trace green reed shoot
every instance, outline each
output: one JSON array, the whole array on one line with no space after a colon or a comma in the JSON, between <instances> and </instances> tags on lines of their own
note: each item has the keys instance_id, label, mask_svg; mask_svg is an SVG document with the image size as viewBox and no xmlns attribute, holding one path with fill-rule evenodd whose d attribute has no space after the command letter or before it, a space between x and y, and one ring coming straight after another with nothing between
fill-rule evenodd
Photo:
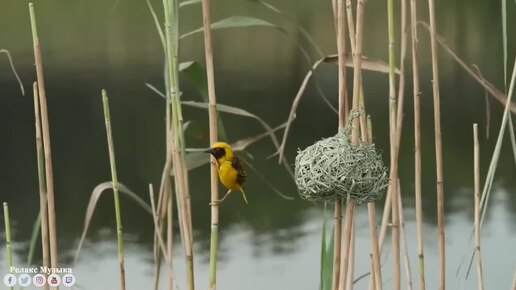
<instances>
[{"instance_id":1,"label":"green reed shoot","mask_svg":"<svg viewBox=\"0 0 516 290\"><path fill-rule=\"evenodd\" d=\"M114 145L112 134L111 124L110 119L109 102L107 94L105 90L102 90L102 96L104 112L105 123L107 136L109 155L113 188L115 209L117 230L117 242L119 262L120 272L120 289L125 290L125 271L124 254L123 235L121 217L121 212L119 198L118 186L118 182L115 158Z\"/></svg>"}]
</instances>

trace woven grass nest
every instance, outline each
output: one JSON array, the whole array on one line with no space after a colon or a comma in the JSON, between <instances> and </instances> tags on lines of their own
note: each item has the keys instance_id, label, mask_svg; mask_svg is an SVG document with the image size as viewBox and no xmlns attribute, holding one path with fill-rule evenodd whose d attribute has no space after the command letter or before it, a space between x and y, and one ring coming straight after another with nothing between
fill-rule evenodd
<instances>
[{"instance_id":1,"label":"woven grass nest","mask_svg":"<svg viewBox=\"0 0 516 290\"><path fill-rule=\"evenodd\" d=\"M334 136L319 141L303 150L299 150L295 162L295 181L301 198L312 201L334 201L338 198L353 198L357 204L372 202L380 198L390 182L380 154L373 144L362 143L352 144L350 139L352 124L352 119L358 117L358 111L351 111L346 127Z\"/></svg>"}]
</instances>

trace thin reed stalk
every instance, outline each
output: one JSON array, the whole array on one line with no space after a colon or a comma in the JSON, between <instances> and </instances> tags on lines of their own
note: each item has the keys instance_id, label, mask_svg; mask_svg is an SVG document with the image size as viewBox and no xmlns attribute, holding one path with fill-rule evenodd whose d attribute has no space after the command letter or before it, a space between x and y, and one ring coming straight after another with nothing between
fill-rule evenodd
<instances>
[{"instance_id":1,"label":"thin reed stalk","mask_svg":"<svg viewBox=\"0 0 516 290\"><path fill-rule=\"evenodd\" d=\"M156 231L158 242L158 246L161 251L161 252L165 258L167 267L169 272L169 276L172 281L173 285L176 285L174 284L175 282L174 277L172 274L172 269L171 252L167 252L167 250L161 231ZM154 189L152 184L149 184L149 192L151 205L151 209L154 225L155 228L159 227L158 222L158 217L157 210L154 199Z\"/></svg>"},{"instance_id":2,"label":"thin reed stalk","mask_svg":"<svg viewBox=\"0 0 516 290\"><path fill-rule=\"evenodd\" d=\"M40 222L41 232L42 254L42 266L46 267L50 267L49 246L48 219L48 212L45 173L45 161L41 129L40 103L37 82L33 82L34 107L35 113L35 122L36 144L37 154L38 174L39 186L40 208ZM48 290L48 284L44 284L44 289Z\"/></svg>"},{"instance_id":3,"label":"thin reed stalk","mask_svg":"<svg viewBox=\"0 0 516 290\"><path fill-rule=\"evenodd\" d=\"M382 290L382 280L381 271L380 254L378 238L375 203L370 201L367 205L368 209L369 228L370 232L372 247L371 245L372 259L372 272L369 289ZM365 125L361 119L361 126L367 127L367 137L363 136L364 142L371 143L373 138L372 135L372 125L371 120L369 115Z\"/></svg>"},{"instance_id":4,"label":"thin reed stalk","mask_svg":"<svg viewBox=\"0 0 516 290\"><path fill-rule=\"evenodd\" d=\"M115 157L114 144L112 135L112 131L110 117L109 102L107 94L105 90L102 90L102 96L105 122L108 146L109 155L114 199L116 222L117 230L117 245L119 262L120 278L120 289L123 290L125 289L125 273L124 250L123 235L121 217L121 213L119 197L117 171Z\"/></svg>"},{"instance_id":5,"label":"thin reed stalk","mask_svg":"<svg viewBox=\"0 0 516 290\"><path fill-rule=\"evenodd\" d=\"M347 282L346 289L349 290L353 289L354 280L354 276L355 246L355 213L354 211L352 218L351 237L349 251L349 263L347 275Z\"/></svg>"},{"instance_id":6,"label":"thin reed stalk","mask_svg":"<svg viewBox=\"0 0 516 290\"><path fill-rule=\"evenodd\" d=\"M407 0L401 0L401 29L400 36L401 34L400 47L400 66L399 81L398 90L397 105L396 128L396 134L397 136L396 143L397 141L396 148L399 157L399 151L401 140L401 136L403 121L403 116L405 88L405 65L407 50L408 43L407 38L408 31L407 20Z\"/></svg>"},{"instance_id":7,"label":"thin reed stalk","mask_svg":"<svg viewBox=\"0 0 516 290\"><path fill-rule=\"evenodd\" d=\"M362 0L358 0L357 5L357 20L355 37L355 50L353 59L354 65L353 94L353 99L352 106L353 110L359 110L359 100L362 77L361 72L363 27L364 7L365 2ZM352 234L351 229L353 220L352 219L352 215L354 214L355 202L353 199L348 198L346 206L346 211L344 228L343 245L341 249L341 267L339 285L339 290L344 290L347 284L347 277L349 258L349 249L351 242ZM352 143L357 144L359 139L360 126L359 128L359 118L353 119ZM341 6L344 0L339 0Z\"/></svg>"},{"instance_id":8,"label":"thin reed stalk","mask_svg":"<svg viewBox=\"0 0 516 290\"><path fill-rule=\"evenodd\" d=\"M12 274L12 270L11 270L13 266L12 257L12 246L10 228L10 221L8 204L7 202L3 202L4 221L5 227L5 237L6 243L7 259L7 263L8 273ZM10 287L11 290L15 289L13 288L15 287Z\"/></svg>"},{"instance_id":9,"label":"thin reed stalk","mask_svg":"<svg viewBox=\"0 0 516 290\"><path fill-rule=\"evenodd\" d=\"M393 264L392 268L393 290L400 290L400 249L399 220L398 199L399 197L397 187L398 171L398 154L397 150L398 144L396 119L397 115L397 101L395 83L395 47L394 40L395 36L394 31L394 0L388 0L387 10L388 16L388 28L389 50L389 113L390 135L390 178L391 182L389 188L391 193L390 200L391 204L392 230L392 248Z\"/></svg>"},{"instance_id":10,"label":"thin reed stalk","mask_svg":"<svg viewBox=\"0 0 516 290\"><path fill-rule=\"evenodd\" d=\"M345 125L348 110L347 95L346 71L345 62L346 40L345 33L345 17L343 0L336 1L332 0L337 34L338 66L338 73L339 81L338 92L339 108L338 129L339 131L343 129ZM334 213L335 222L334 223L334 248L333 267L332 290L338 290L340 278L341 262L342 228L342 200L338 198L335 202Z\"/></svg>"},{"instance_id":11,"label":"thin reed stalk","mask_svg":"<svg viewBox=\"0 0 516 290\"><path fill-rule=\"evenodd\" d=\"M45 175L48 206L48 222L50 249L50 263L53 268L58 268L58 254L57 231L55 207L53 172L51 151L51 147L49 123L45 88L43 68L40 45L37 29L36 17L33 3L29 3L29 8L33 42L33 47L35 60L39 98L41 117L41 123L45 164Z\"/></svg>"},{"instance_id":12,"label":"thin reed stalk","mask_svg":"<svg viewBox=\"0 0 516 290\"><path fill-rule=\"evenodd\" d=\"M413 79L414 116L414 137L415 141L414 146L415 172L415 201L416 223L418 257L418 289L425 290L424 251L423 222L422 205L421 164L421 135L420 98L421 94L419 84L419 69L417 53L417 44L418 40L417 27L416 0L410 0L411 36L412 63Z\"/></svg>"},{"instance_id":13,"label":"thin reed stalk","mask_svg":"<svg viewBox=\"0 0 516 290\"><path fill-rule=\"evenodd\" d=\"M11 239L10 224L10 220L8 204L7 202L3 202L4 221L5 229L6 250L7 252L7 264L8 272L11 273L11 267L13 266L12 257L12 246Z\"/></svg>"},{"instance_id":14,"label":"thin reed stalk","mask_svg":"<svg viewBox=\"0 0 516 290\"><path fill-rule=\"evenodd\" d=\"M340 277L341 251L342 231L342 201L343 200L339 199L335 201L334 214L334 248L333 265L332 288L334 290L338 290L338 286Z\"/></svg>"},{"instance_id":15,"label":"thin reed stalk","mask_svg":"<svg viewBox=\"0 0 516 290\"><path fill-rule=\"evenodd\" d=\"M172 194L169 194L169 201L167 204L167 250L168 258L167 262L169 265L170 269L172 269L172 265L173 245L173 198ZM173 272L169 270L168 281L168 286L169 290L170 290L174 289L174 281Z\"/></svg>"},{"instance_id":16,"label":"thin reed stalk","mask_svg":"<svg viewBox=\"0 0 516 290\"><path fill-rule=\"evenodd\" d=\"M479 290L483 290L484 288L483 274L480 245L480 211L479 207L480 185L480 175L479 152L478 129L478 124L473 124L474 160L474 221L475 249L477 276L477 282Z\"/></svg>"},{"instance_id":17,"label":"thin reed stalk","mask_svg":"<svg viewBox=\"0 0 516 290\"><path fill-rule=\"evenodd\" d=\"M175 182L174 181L177 197L176 199L177 203L180 229L185 255L188 290L194 290L193 244L190 195L189 190L187 172L184 160L184 152L185 148L184 135L182 128L183 121L180 97L178 62L179 40L179 0L163 0L165 24L164 23L165 31L166 79L167 95L170 95L170 116L171 120L166 120L171 123L170 128L172 132L171 136L172 158Z\"/></svg>"},{"instance_id":18,"label":"thin reed stalk","mask_svg":"<svg viewBox=\"0 0 516 290\"><path fill-rule=\"evenodd\" d=\"M408 250L408 246L405 228L403 209L402 199L400 198L398 199L399 207L400 233L401 237L402 237L401 242L401 248L403 252L403 259L407 284L407 290L412 290L413 286L411 270L409 255ZM398 178L398 191L401 192L400 182Z\"/></svg>"},{"instance_id":19,"label":"thin reed stalk","mask_svg":"<svg viewBox=\"0 0 516 290\"><path fill-rule=\"evenodd\" d=\"M354 213L355 205L355 201L349 197L346 204L346 209L344 223L342 239L341 255L340 262L341 260L340 268L340 272L338 290L346 290L345 287L347 284L347 277L349 262L349 251L351 240L352 223L353 221L352 217Z\"/></svg>"},{"instance_id":20,"label":"thin reed stalk","mask_svg":"<svg viewBox=\"0 0 516 290\"><path fill-rule=\"evenodd\" d=\"M439 272L439 290L445 290L445 275L446 271L445 254L445 232L444 223L445 219L444 204L443 177L442 146L441 132L439 78L436 37L435 8L434 0L428 0L429 8L430 27L431 45L432 67L432 74L434 114L435 151L436 163L436 175L437 179L436 183L437 191L437 203L438 237Z\"/></svg>"},{"instance_id":21,"label":"thin reed stalk","mask_svg":"<svg viewBox=\"0 0 516 290\"><path fill-rule=\"evenodd\" d=\"M218 136L217 120L215 83L213 59L213 51L211 35L211 25L210 4L210 0L203 0L202 2L204 37L206 65L207 73L208 95L209 107L208 107L210 138L210 143L213 144L217 142ZM216 290L217 259L218 241L219 211L219 196L217 174L217 165L215 158L211 155L211 169L210 173L211 197L211 228L210 251L210 264L209 285L209 289Z\"/></svg>"}]
</instances>

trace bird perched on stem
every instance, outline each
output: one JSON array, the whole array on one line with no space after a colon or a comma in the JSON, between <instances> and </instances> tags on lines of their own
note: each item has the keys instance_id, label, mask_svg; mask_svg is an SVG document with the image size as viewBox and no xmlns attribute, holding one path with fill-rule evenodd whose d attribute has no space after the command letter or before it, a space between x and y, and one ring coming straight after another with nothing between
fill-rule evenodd
<instances>
[{"instance_id":1,"label":"bird perched on stem","mask_svg":"<svg viewBox=\"0 0 516 290\"><path fill-rule=\"evenodd\" d=\"M217 169L220 181L228 190L225 196L217 202L222 202L232 191L237 190L241 192L245 202L248 203L245 192L242 187L246 179L247 175L243 168L240 160L235 156L231 147L229 144L222 142L216 142L207 150L204 152L212 154L216 160Z\"/></svg>"}]
</instances>

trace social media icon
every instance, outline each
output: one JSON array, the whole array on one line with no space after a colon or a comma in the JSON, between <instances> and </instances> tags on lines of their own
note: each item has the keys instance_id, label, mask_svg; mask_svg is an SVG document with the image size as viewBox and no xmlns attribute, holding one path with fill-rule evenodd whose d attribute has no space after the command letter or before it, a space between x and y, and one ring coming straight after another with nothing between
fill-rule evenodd
<instances>
[{"instance_id":1,"label":"social media icon","mask_svg":"<svg viewBox=\"0 0 516 290\"><path fill-rule=\"evenodd\" d=\"M15 275L11 274L6 274L4 277L3 281L5 286L10 287L12 287L16 285L17 281L17 279Z\"/></svg>"},{"instance_id":2,"label":"social media icon","mask_svg":"<svg viewBox=\"0 0 516 290\"><path fill-rule=\"evenodd\" d=\"M33 278L33 284L37 287L42 287L44 286L46 282L46 278L45 275L41 274L36 274Z\"/></svg>"},{"instance_id":3,"label":"social media icon","mask_svg":"<svg viewBox=\"0 0 516 290\"><path fill-rule=\"evenodd\" d=\"M31 277L27 274L21 274L18 278L18 284L23 287L26 287L30 285L31 283Z\"/></svg>"},{"instance_id":4,"label":"social media icon","mask_svg":"<svg viewBox=\"0 0 516 290\"><path fill-rule=\"evenodd\" d=\"M68 287L72 287L76 282L75 276L72 274L67 274L63 276L62 281L63 285Z\"/></svg>"},{"instance_id":5,"label":"social media icon","mask_svg":"<svg viewBox=\"0 0 516 290\"><path fill-rule=\"evenodd\" d=\"M48 277L48 284L51 286L59 286L61 282L60 276L56 274L50 274Z\"/></svg>"}]
</instances>

